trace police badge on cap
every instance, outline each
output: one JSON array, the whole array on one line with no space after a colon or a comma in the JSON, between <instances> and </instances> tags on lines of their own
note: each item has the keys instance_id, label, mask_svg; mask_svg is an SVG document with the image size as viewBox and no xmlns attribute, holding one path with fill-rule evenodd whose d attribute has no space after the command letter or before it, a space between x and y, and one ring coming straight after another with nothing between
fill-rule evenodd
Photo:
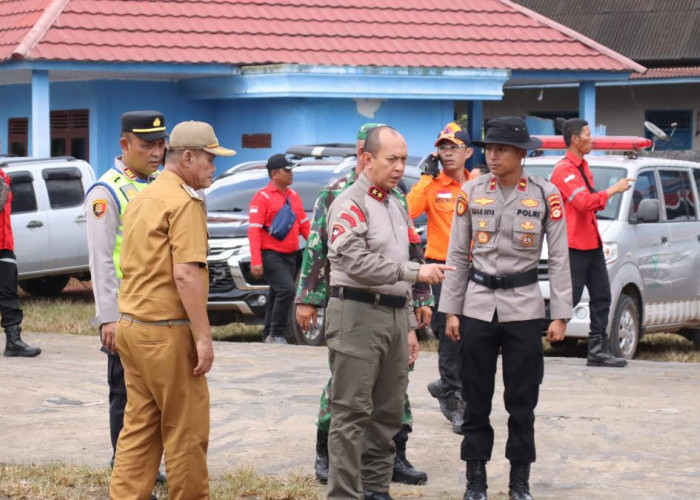
<instances>
[{"instance_id":1,"label":"police badge on cap","mask_svg":"<svg viewBox=\"0 0 700 500\"><path fill-rule=\"evenodd\" d=\"M163 114L157 111L147 110L143 111L132 111L122 114L121 119L121 127L122 133L132 133L143 140L150 142L168 137L166 130L165 120Z\"/></svg>"}]
</instances>

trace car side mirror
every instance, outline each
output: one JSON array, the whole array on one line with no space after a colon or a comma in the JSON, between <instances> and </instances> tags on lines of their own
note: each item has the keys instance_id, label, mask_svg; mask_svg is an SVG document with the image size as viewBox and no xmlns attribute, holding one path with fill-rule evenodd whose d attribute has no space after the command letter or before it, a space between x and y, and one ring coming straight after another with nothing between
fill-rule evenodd
<instances>
[{"instance_id":1,"label":"car side mirror","mask_svg":"<svg viewBox=\"0 0 700 500\"><path fill-rule=\"evenodd\" d=\"M660 203L658 199L645 199L640 202L637 212L637 217L639 222L658 222L660 219Z\"/></svg>"}]
</instances>

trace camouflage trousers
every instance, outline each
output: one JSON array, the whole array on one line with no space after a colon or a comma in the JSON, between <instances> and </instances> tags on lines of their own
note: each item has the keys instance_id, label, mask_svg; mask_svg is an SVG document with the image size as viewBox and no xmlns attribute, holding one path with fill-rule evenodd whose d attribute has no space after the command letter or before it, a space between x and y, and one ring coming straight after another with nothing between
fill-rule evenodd
<instances>
[{"instance_id":1,"label":"camouflage trousers","mask_svg":"<svg viewBox=\"0 0 700 500\"><path fill-rule=\"evenodd\" d=\"M316 424L319 429L325 433L329 433L331 421L330 395L330 391L331 379L324 387L320 399L320 406ZM407 392L404 397L404 410L401 424L412 428L413 416L409 399Z\"/></svg>"}]
</instances>

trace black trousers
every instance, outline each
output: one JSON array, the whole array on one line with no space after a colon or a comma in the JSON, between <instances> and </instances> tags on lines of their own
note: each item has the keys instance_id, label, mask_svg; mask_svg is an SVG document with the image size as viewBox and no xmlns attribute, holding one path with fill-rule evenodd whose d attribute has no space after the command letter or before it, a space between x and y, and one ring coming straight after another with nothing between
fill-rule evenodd
<instances>
[{"instance_id":1,"label":"black trousers","mask_svg":"<svg viewBox=\"0 0 700 500\"><path fill-rule=\"evenodd\" d=\"M0 327L5 328L21 324L23 320L23 314L18 294L18 273L15 254L12 250L4 249L0 251L0 312L2 316Z\"/></svg>"},{"instance_id":2,"label":"black trousers","mask_svg":"<svg viewBox=\"0 0 700 500\"><path fill-rule=\"evenodd\" d=\"M449 398L462 392L462 356L460 352L462 341L454 342L445 335L446 325L446 314L437 311L441 292L441 283L431 286L433 295L435 300L435 307L431 322L431 327L433 331L438 338L438 369L439 369L443 398ZM432 259L426 259L426 262L443 264L446 262Z\"/></svg>"},{"instance_id":3,"label":"black trousers","mask_svg":"<svg viewBox=\"0 0 700 500\"><path fill-rule=\"evenodd\" d=\"M505 390L504 395L505 408L509 414L508 425L508 438L506 446L506 457L511 461L519 463L532 463L536 459L534 433L535 409L544 372L543 350L541 336L541 319L500 323L495 315L492 323L460 316L460 333L462 337L463 373L462 382L463 396L467 404L463 429L465 435L461 447L461 459L490 461L494 440L494 433L490 420L499 349L502 354L502 367Z\"/></svg>"},{"instance_id":4,"label":"black trousers","mask_svg":"<svg viewBox=\"0 0 700 500\"><path fill-rule=\"evenodd\" d=\"M119 435L123 427L124 415L125 408L127 401L127 395L124 377L124 370L119 356L114 354L108 353L108 370L109 400L109 418L111 443L115 453Z\"/></svg>"},{"instance_id":5,"label":"black trousers","mask_svg":"<svg viewBox=\"0 0 700 500\"><path fill-rule=\"evenodd\" d=\"M287 324L295 293L296 252L285 254L270 250L262 250L262 255L264 276L269 285L269 289L266 307L265 324L263 336L283 337Z\"/></svg>"},{"instance_id":6,"label":"black trousers","mask_svg":"<svg viewBox=\"0 0 700 500\"><path fill-rule=\"evenodd\" d=\"M579 250L573 249L569 250L572 281L573 299L574 306L580 301L584 285L588 290L590 300L589 304L590 318L590 334L606 334L611 301L611 294L608 273L602 248L591 250Z\"/></svg>"},{"instance_id":7,"label":"black trousers","mask_svg":"<svg viewBox=\"0 0 700 500\"><path fill-rule=\"evenodd\" d=\"M108 356L107 373L107 379L109 390L109 419L111 443L113 450L113 454L116 453L116 448L119 435L123 427L124 414L127 401L127 394L124 376L124 370L119 355L110 353L104 346L100 349ZM102 338L100 329L100 339Z\"/></svg>"}]
</instances>

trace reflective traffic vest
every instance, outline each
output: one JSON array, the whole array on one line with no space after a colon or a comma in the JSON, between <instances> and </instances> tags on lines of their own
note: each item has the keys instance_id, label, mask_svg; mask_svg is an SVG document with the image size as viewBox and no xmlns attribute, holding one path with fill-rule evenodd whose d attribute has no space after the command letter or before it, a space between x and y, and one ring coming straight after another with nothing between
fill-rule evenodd
<instances>
[{"instance_id":1,"label":"reflective traffic vest","mask_svg":"<svg viewBox=\"0 0 700 500\"><path fill-rule=\"evenodd\" d=\"M104 186L109 190L116 202L120 215L113 256L113 260L117 276L121 281L122 277L122 272L120 266L120 255L123 237L123 216L127 206L131 199L132 199L151 182L154 175L148 180L142 180L137 177L127 168L122 172L114 168L110 168L90 189L98 185Z\"/></svg>"}]
</instances>

